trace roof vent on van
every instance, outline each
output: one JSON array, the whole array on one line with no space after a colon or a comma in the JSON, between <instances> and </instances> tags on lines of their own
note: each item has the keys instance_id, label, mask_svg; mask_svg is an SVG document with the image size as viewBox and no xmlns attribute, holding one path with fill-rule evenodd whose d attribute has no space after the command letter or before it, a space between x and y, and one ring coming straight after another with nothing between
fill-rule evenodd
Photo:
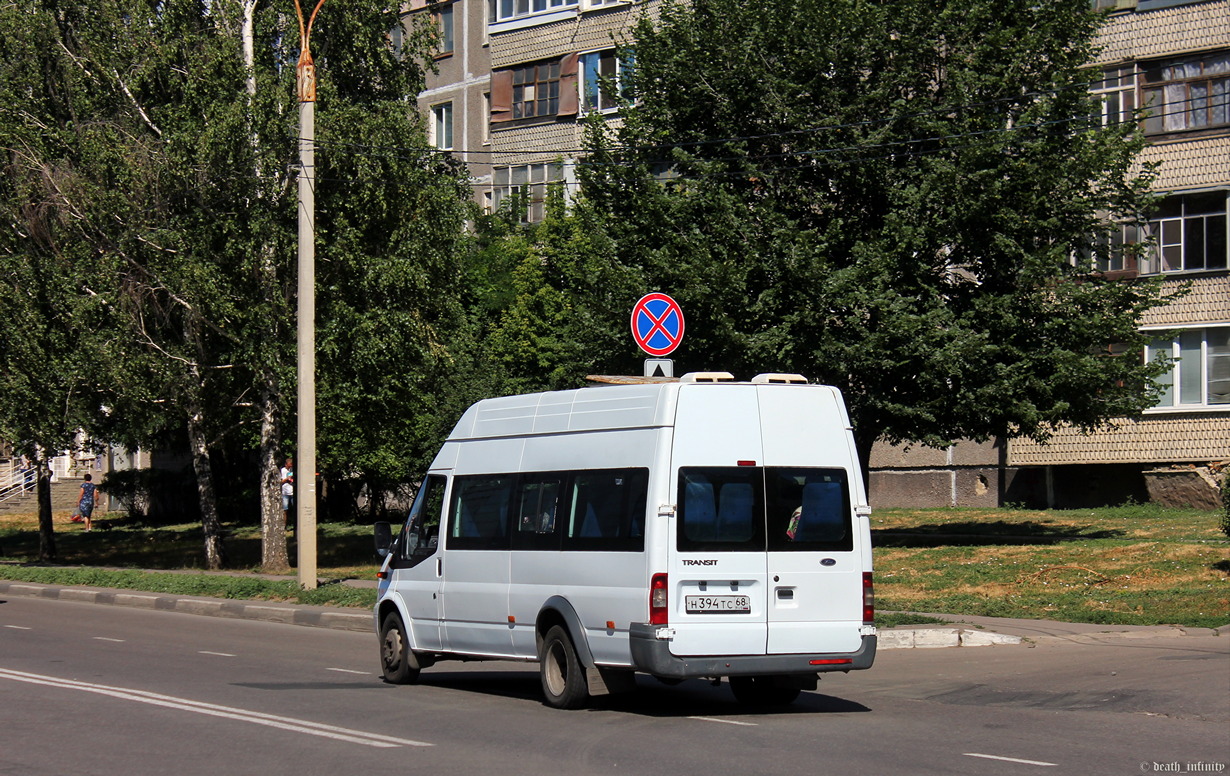
<instances>
[{"instance_id":1,"label":"roof vent on van","mask_svg":"<svg viewBox=\"0 0 1230 776\"><path fill-rule=\"evenodd\" d=\"M752 378L750 383L769 384L807 384L807 379L803 376L799 374L781 373L762 373Z\"/></svg>"},{"instance_id":2,"label":"roof vent on van","mask_svg":"<svg viewBox=\"0 0 1230 776\"><path fill-rule=\"evenodd\" d=\"M733 382L734 378L732 374L728 372L693 372L682 375L680 382L703 383Z\"/></svg>"}]
</instances>

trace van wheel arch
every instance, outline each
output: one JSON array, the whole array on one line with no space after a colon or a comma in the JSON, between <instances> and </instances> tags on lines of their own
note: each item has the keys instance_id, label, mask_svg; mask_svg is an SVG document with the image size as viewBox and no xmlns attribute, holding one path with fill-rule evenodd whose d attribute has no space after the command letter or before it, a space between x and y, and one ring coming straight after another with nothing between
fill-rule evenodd
<instances>
[{"instance_id":1,"label":"van wheel arch","mask_svg":"<svg viewBox=\"0 0 1230 776\"><path fill-rule=\"evenodd\" d=\"M540 654L544 638L549 630L557 625L563 628L570 639L578 660L583 667L590 669L595 668L596 664L586 638L585 630L579 617L570 603L561 596L552 596L543 605L536 620L536 645Z\"/></svg>"}]
</instances>

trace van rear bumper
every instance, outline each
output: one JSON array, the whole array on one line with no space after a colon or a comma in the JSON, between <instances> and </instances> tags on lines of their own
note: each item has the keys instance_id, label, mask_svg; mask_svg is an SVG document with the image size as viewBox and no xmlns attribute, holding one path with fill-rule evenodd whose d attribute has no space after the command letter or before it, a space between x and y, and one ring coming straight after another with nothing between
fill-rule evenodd
<instances>
[{"instance_id":1,"label":"van rear bumper","mask_svg":"<svg viewBox=\"0 0 1230 776\"><path fill-rule=\"evenodd\" d=\"M693 678L721 676L814 674L822 672L860 670L870 668L874 661L878 638L874 635L863 635L860 649L852 653L833 653L766 655L710 656L677 656L670 653L668 640L658 639L655 634L662 626L634 623L630 629L630 648L635 669L656 676L671 678ZM850 660L850 663L823 664L817 665L812 661Z\"/></svg>"}]
</instances>

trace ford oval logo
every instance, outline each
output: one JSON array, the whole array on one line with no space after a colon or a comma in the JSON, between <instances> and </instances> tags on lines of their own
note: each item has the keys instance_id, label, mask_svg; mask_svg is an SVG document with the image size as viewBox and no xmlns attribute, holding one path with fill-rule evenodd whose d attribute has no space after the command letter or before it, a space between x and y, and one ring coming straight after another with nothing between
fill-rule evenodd
<instances>
[{"instance_id":1,"label":"ford oval logo","mask_svg":"<svg viewBox=\"0 0 1230 776\"><path fill-rule=\"evenodd\" d=\"M836 560L831 558L825 558L820 561L822 566L830 567L836 565Z\"/></svg>"}]
</instances>

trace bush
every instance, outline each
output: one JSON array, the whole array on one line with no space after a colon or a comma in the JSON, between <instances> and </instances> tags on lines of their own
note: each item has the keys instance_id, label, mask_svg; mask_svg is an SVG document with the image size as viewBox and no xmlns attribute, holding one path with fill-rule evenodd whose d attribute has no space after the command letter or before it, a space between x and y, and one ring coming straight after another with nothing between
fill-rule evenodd
<instances>
[{"instance_id":1,"label":"bush","mask_svg":"<svg viewBox=\"0 0 1230 776\"><path fill-rule=\"evenodd\" d=\"M1222 472L1221 485L1222 515L1220 519L1222 531L1228 536L1230 536L1230 471L1225 470L1230 467L1225 467Z\"/></svg>"}]
</instances>

